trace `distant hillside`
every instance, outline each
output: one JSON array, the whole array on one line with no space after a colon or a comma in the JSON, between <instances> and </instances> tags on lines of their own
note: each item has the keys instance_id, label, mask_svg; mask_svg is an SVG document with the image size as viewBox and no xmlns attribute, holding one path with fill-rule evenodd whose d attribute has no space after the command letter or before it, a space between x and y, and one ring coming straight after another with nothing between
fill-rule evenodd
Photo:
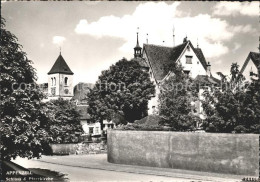
<instances>
[{"instance_id":1,"label":"distant hillside","mask_svg":"<svg viewBox=\"0 0 260 182\"><path fill-rule=\"evenodd\" d=\"M87 94L90 92L88 91L94 87L94 84L90 83L85 83L81 82L77 84L74 88L74 95L72 99L77 101L77 104L83 104L83 105L87 104Z\"/></svg>"}]
</instances>

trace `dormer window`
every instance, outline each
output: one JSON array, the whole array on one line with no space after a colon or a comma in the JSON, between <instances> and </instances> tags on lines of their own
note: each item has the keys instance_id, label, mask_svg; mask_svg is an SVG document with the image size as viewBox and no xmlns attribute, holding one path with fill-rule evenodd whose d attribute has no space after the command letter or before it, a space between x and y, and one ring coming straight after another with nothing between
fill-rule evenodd
<instances>
[{"instance_id":1,"label":"dormer window","mask_svg":"<svg viewBox=\"0 0 260 182\"><path fill-rule=\"evenodd\" d=\"M64 82L67 87L68 84L68 77L65 77L65 78Z\"/></svg>"},{"instance_id":2,"label":"dormer window","mask_svg":"<svg viewBox=\"0 0 260 182\"><path fill-rule=\"evenodd\" d=\"M192 64L192 56L186 56L186 64Z\"/></svg>"}]
</instances>

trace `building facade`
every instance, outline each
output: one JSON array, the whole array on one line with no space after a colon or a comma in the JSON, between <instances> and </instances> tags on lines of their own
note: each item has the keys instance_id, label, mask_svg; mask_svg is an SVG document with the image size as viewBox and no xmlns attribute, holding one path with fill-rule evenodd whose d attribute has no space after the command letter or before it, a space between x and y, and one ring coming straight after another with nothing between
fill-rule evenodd
<instances>
[{"instance_id":1,"label":"building facade","mask_svg":"<svg viewBox=\"0 0 260 182\"><path fill-rule=\"evenodd\" d=\"M167 67L171 63L175 63L181 65L184 73L188 75L195 80L210 84L217 84L217 79L212 76L211 71L211 67L210 63L206 61L202 49L197 46L196 49L193 45L187 38L187 37L183 39L183 43L179 45L173 47L169 47L157 45L149 44L143 44L143 48L139 47L138 34L137 35L137 44L134 50L134 56L139 62L141 66L146 67L149 72L150 78L156 85L156 93L153 97L148 104L149 109L148 114L158 114L158 98L160 91L160 87L163 82L171 76L174 75ZM200 103L197 103L198 112L202 119L203 117L203 113L202 108ZM200 92L199 97L203 97L201 95L203 88Z\"/></svg>"}]
</instances>

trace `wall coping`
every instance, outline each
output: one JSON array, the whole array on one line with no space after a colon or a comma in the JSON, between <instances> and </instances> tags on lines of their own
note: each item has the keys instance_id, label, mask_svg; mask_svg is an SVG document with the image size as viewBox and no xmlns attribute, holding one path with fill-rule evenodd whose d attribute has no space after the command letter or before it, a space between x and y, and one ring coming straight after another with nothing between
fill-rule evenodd
<instances>
[{"instance_id":1,"label":"wall coping","mask_svg":"<svg viewBox=\"0 0 260 182\"><path fill-rule=\"evenodd\" d=\"M154 133L168 133L185 134L202 135L221 135L226 136L224 135L228 136L226 135L232 136L230 135L235 136L243 136L247 135L248 136L252 135L253 136L258 136L259 138L260 134L246 133L212 133L204 132L206 133L200 132L181 132L177 131L179 132L173 131L153 131L137 130L108 130L108 134L110 132L121 132L119 133L128 132L137 132L138 134L138 132L142 133L140 132L147 133L145 132Z\"/></svg>"}]
</instances>

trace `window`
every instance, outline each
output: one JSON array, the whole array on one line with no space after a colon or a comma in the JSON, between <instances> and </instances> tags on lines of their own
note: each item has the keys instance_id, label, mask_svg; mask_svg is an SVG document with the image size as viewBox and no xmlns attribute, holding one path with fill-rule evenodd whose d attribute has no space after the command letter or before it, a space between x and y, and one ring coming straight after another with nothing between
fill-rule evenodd
<instances>
[{"instance_id":1,"label":"window","mask_svg":"<svg viewBox=\"0 0 260 182\"><path fill-rule=\"evenodd\" d=\"M51 78L51 86L53 86L53 78Z\"/></svg>"},{"instance_id":2,"label":"window","mask_svg":"<svg viewBox=\"0 0 260 182\"><path fill-rule=\"evenodd\" d=\"M152 114L156 114L156 107L154 106L152 106Z\"/></svg>"},{"instance_id":3,"label":"window","mask_svg":"<svg viewBox=\"0 0 260 182\"><path fill-rule=\"evenodd\" d=\"M190 46L187 46L187 50L190 51Z\"/></svg>"},{"instance_id":4,"label":"window","mask_svg":"<svg viewBox=\"0 0 260 182\"><path fill-rule=\"evenodd\" d=\"M94 128L93 127L89 127L89 134L93 134L93 130Z\"/></svg>"},{"instance_id":5,"label":"window","mask_svg":"<svg viewBox=\"0 0 260 182\"><path fill-rule=\"evenodd\" d=\"M54 76L54 86L56 86L56 78Z\"/></svg>"},{"instance_id":6,"label":"window","mask_svg":"<svg viewBox=\"0 0 260 182\"><path fill-rule=\"evenodd\" d=\"M67 87L68 83L68 77L65 77L65 84Z\"/></svg>"},{"instance_id":7,"label":"window","mask_svg":"<svg viewBox=\"0 0 260 182\"><path fill-rule=\"evenodd\" d=\"M186 64L192 64L192 56L186 56Z\"/></svg>"},{"instance_id":8,"label":"window","mask_svg":"<svg viewBox=\"0 0 260 182\"><path fill-rule=\"evenodd\" d=\"M186 70L182 71L187 75L191 74L190 73L190 71Z\"/></svg>"}]
</instances>

